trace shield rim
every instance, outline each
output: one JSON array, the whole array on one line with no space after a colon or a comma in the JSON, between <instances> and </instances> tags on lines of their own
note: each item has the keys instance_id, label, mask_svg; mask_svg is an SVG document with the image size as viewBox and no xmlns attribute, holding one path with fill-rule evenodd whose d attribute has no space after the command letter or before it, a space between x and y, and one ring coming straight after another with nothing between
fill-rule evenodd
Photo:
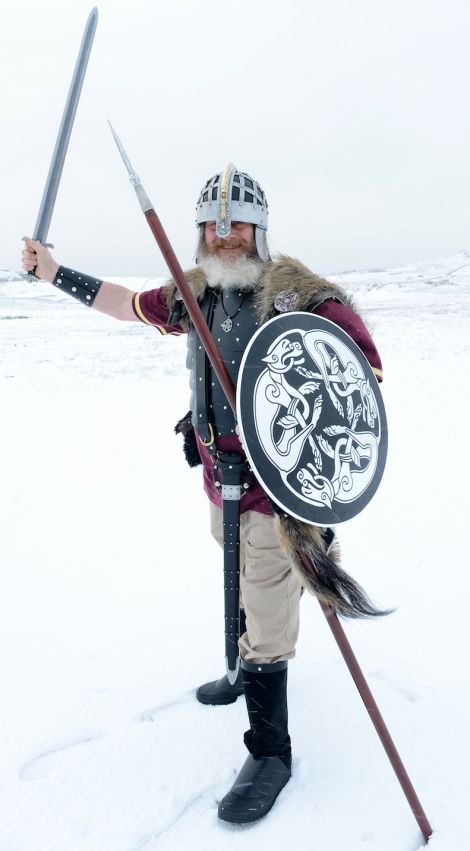
<instances>
[{"instance_id":1,"label":"shield rim","mask_svg":"<svg viewBox=\"0 0 470 851\"><path fill-rule=\"evenodd\" d=\"M264 480L260 475L248 447L248 442L245 436L240 411L241 384L240 377L243 373L244 367L253 343L258 336L271 324L283 317L297 315L301 316L310 315L328 324L334 329L339 329L350 341L353 347L357 349L368 362L364 354L352 337L336 323L322 316L316 316L308 311L288 311L273 317L259 327L254 333L245 349L241 360L236 390L236 410L237 422L240 432L240 440L242 441L244 450L250 465L263 490L287 515L310 525L325 528L329 528L334 525L343 525L352 521L368 507L376 494L382 480L385 469L388 451L388 423L386 415L385 406L383 405L385 417L384 430L387 436L387 442L385 450L385 457L379 481L373 493L365 506L352 516L340 521L323 523L309 520L286 508L265 484ZM372 368L369 364L371 374L375 382L376 388L383 403L382 395L377 378Z\"/></svg>"}]
</instances>

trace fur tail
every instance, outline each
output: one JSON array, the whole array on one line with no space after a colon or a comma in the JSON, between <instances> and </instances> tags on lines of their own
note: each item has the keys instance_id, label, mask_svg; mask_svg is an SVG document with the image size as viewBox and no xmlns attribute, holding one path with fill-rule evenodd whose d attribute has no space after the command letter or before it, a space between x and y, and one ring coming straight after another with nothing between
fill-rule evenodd
<instances>
[{"instance_id":1,"label":"fur tail","mask_svg":"<svg viewBox=\"0 0 470 851\"><path fill-rule=\"evenodd\" d=\"M277 515L279 541L289 558L302 586L320 600L330 605L338 615L350 618L369 618L390 614L394 609L381 610L376 608L360 585L339 566L339 547L335 536L330 529L324 529L301 522L291 517ZM305 555L313 568L302 561L301 554Z\"/></svg>"},{"instance_id":2,"label":"fur tail","mask_svg":"<svg viewBox=\"0 0 470 851\"><path fill-rule=\"evenodd\" d=\"M194 467L201 464L201 460L198 449L194 430L192 423L192 413L190 410L184 417L179 420L174 428L175 434L183 433L183 449L186 460L190 467Z\"/></svg>"}]
</instances>

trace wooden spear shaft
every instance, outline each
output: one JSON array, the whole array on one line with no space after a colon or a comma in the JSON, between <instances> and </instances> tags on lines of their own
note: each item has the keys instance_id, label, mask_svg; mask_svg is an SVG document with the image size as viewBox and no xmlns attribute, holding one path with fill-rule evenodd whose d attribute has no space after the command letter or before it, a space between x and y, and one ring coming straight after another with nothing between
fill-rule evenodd
<instances>
[{"instance_id":1,"label":"wooden spear shaft","mask_svg":"<svg viewBox=\"0 0 470 851\"><path fill-rule=\"evenodd\" d=\"M172 277L176 284L201 341L215 371L233 411L236 417L236 393L235 388L196 300L186 280L182 269L156 212L131 166L120 141L112 127L110 127L129 173L143 211L151 231L164 257ZM341 624L333 608L319 599L318 601L323 612L390 762L423 835L426 845L432 833L432 829L407 772L398 752ZM298 552L307 573L318 575L314 565L304 553Z\"/></svg>"},{"instance_id":2,"label":"wooden spear shaft","mask_svg":"<svg viewBox=\"0 0 470 851\"><path fill-rule=\"evenodd\" d=\"M432 829L411 781L353 651L337 615L331 606L319 600L318 601L379 737L422 833L426 843L432 834ZM183 271L154 209L144 211L147 221L164 257L173 278L177 285L189 314L236 417L236 393L235 388L196 300L185 279ZM307 572L313 573L318 577L315 567L305 554L299 553L301 559Z\"/></svg>"}]
</instances>

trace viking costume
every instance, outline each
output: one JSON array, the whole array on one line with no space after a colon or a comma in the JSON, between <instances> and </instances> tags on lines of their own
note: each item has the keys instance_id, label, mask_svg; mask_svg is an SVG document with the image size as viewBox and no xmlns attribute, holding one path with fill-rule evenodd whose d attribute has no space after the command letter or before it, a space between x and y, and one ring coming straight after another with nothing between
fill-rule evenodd
<instances>
[{"instance_id":1,"label":"viking costume","mask_svg":"<svg viewBox=\"0 0 470 851\"><path fill-rule=\"evenodd\" d=\"M233 787L219 805L219 818L234 822L256 820L265 814L290 776L291 750L287 722L287 660L293 658L299 629L299 604L302 584L346 615L372 615L377 613L364 595L339 567L336 540L331 530L307 525L284 515L273 518L273 508L258 483L254 479L240 500L240 649L243 668L232 685L225 677L200 687L196 695L201 703L229 704L244 692L250 721L244 740L250 754ZM296 259L282 257L267 262L256 288L250 294L234 289L226 293L208 287L201 268L191 269L186 276L206 318L234 383L245 346L257 327L276 314L275 302L290 305L291 309L315 312L341 326L355 341L365 354L378 378L382 378L381 361L368 331L350 299L342 289L312 273ZM134 310L142 321L155 327L163 334L188 334L187 364L190 374L192 415L185 417L179 426L191 446L192 463L200 459L203 465L205 490L211 502L211 532L223 547L221 496L214 480L214 453L240 451L233 414L181 302L177 298L177 289L172 281L168 286L134 295ZM303 551L309 554L323 580L321 589L307 573L296 552ZM235 314L229 333L221 329L227 315ZM169 323L175 314L179 318L176 326ZM272 794L263 797L267 783ZM338 595L338 575L342 591Z\"/></svg>"},{"instance_id":2,"label":"viking costume","mask_svg":"<svg viewBox=\"0 0 470 851\"><path fill-rule=\"evenodd\" d=\"M224 549L226 634L241 651L241 669L227 667L228 675L198 688L197 699L206 704L232 703L244 692L251 726L243 738L249 755L231 791L219 802L219 818L236 823L256 820L267 813L291 774L291 746L287 723L287 665L294 656L299 627L299 604L303 586L330 605L341 615L353 617L381 615L354 580L340 568L334 530L313 526L287 515L268 499L244 459L236 432L235 419L214 370L191 323L174 281L165 286L133 295L132 306L137 319L156 328L162 335L188 334L187 365L190 373L191 411L178 423L177 430L184 433L186 454L190 465L202 463L205 489L211 504L211 531ZM200 264L185 274L235 385L244 351L256 330L279 312L295 310L316 313L341 327L359 346L380 381L383 375L380 359L372 339L349 296L341 288L309 271L301 262L283 255L272 261L266 244L267 208L265 194L257 182L231 165L207 181L196 204L199 237L196 260L202 262L206 222L215 222L218 239L230 237L233 222L252 223L257 256L255 281L251 287L244 279L228 288L209 281ZM60 266L53 283L90 307L103 282ZM309 573L301 554L316 567L316 573Z\"/></svg>"}]
</instances>

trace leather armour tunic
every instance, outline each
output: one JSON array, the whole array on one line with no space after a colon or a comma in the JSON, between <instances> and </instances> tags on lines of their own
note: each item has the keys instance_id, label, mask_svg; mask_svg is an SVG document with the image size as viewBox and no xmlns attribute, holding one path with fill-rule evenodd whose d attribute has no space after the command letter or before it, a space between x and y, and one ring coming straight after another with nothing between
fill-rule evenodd
<instances>
[{"instance_id":1,"label":"leather armour tunic","mask_svg":"<svg viewBox=\"0 0 470 851\"><path fill-rule=\"evenodd\" d=\"M236 386L241 360L246 346L257 329L259 323L253 305L253 293L236 289L223 292L223 305L220 290L208 288L200 305L218 349L232 380ZM191 327L188 336L188 348L186 364L190 372L192 422L203 440L207 441L210 435L208 424L212 424L215 438L234 433L235 428L235 418L215 372L208 359L195 329ZM222 329L222 324L227 320L227 316L232 317L232 329L227 332Z\"/></svg>"}]
</instances>

